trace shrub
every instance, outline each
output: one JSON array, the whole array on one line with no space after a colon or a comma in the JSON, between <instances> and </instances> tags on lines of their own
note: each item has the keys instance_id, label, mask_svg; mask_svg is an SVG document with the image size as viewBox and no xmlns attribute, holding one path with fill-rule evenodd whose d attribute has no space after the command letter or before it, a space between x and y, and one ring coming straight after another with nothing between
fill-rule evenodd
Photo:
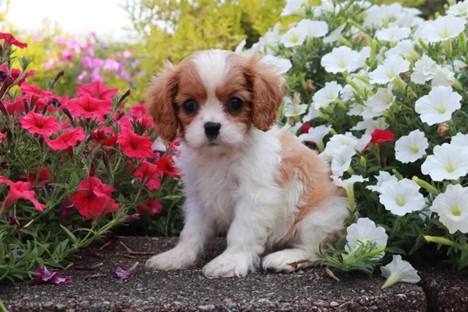
<instances>
[{"instance_id":1,"label":"shrub","mask_svg":"<svg viewBox=\"0 0 468 312\"><path fill-rule=\"evenodd\" d=\"M173 179L177 174L172 161L172 150L153 151L152 145L156 138L152 120L146 113L143 105L134 105L127 111L123 107L129 92L119 95L117 89L109 88L100 82L85 84L76 88L76 97L58 96L52 90L57 85L59 76L49 84L50 90L43 90L26 82L31 74L28 70L29 59L24 57L14 58L15 47L26 48L27 44L19 41L9 34L0 33L0 86L0 279L16 280L32 276L37 267L44 265L58 267L76 251L107 233L116 226L143 217L152 218L160 209L168 193L172 201L178 202L178 182Z\"/></svg>"},{"instance_id":2,"label":"shrub","mask_svg":"<svg viewBox=\"0 0 468 312\"><path fill-rule=\"evenodd\" d=\"M288 73L289 96L285 100L282 117L285 128L297 134L302 141L319 151L321 156L329 162L335 183L346 189L350 203L350 214L347 235L322 253L323 263L345 270L359 270L371 273L377 264L388 261L391 256L399 254L415 260L447 258L458 270L468 266L468 178L468 165L465 155L468 145L468 129L467 125L468 101L464 87L468 82L466 72L468 48L466 38L467 1L448 7L447 14L430 21L421 20L418 9L403 8L400 4L378 5L368 1L322 1L321 6L309 6L306 1L289 1L281 14L299 16L299 22L269 30L261 39L246 51L240 45L237 50L247 54L259 52L290 60L292 65ZM288 61L279 59L278 63L288 64Z\"/></svg>"}]
</instances>

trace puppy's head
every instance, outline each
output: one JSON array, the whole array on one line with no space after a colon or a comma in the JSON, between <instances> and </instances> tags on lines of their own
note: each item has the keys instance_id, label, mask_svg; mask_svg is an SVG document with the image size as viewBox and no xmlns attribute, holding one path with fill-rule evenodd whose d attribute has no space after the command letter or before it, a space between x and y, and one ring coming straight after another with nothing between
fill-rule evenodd
<instances>
[{"instance_id":1,"label":"puppy's head","mask_svg":"<svg viewBox=\"0 0 468 312\"><path fill-rule=\"evenodd\" d=\"M212 50L194 53L177 66L167 63L158 75L154 77L148 89L148 98L149 112L156 122L158 134L164 139L169 141L174 139L178 133L189 146L196 149L206 148L217 149L225 147L234 147L244 142L249 129L253 127L266 131L273 125L277 118L279 107L283 97L282 77L275 70L272 64L262 63L258 57L245 58L231 52L218 50Z\"/></svg>"}]
</instances>

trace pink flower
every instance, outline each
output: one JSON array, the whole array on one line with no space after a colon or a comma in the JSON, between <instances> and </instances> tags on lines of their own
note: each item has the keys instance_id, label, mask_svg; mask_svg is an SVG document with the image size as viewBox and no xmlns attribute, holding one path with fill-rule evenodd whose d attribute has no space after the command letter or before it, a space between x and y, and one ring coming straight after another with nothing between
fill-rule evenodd
<instances>
[{"instance_id":1,"label":"pink flower","mask_svg":"<svg viewBox=\"0 0 468 312\"><path fill-rule=\"evenodd\" d=\"M123 127L117 142L121 147L122 152L129 158L136 157L134 158L144 159L148 157L151 158L155 156L155 155L151 147L152 144L150 136L141 136L135 133L129 128Z\"/></svg>"},{"instance_id":2,"label":"pink flower","mask_svg":"<svg viewBox=\"0 0 468 312\"><path fill-rule=\"evenodd\" d=\"M54 139L46 138L44 139L47 144L54 150L64 150L70 147L72 147L78 144L78 142L84 141L85 137L83 128L79 127L78 128L65 130L65 132Z\"/></svg>"},{"instance_id":3,"label":"pink flower","mask_svg":"<svg viewBox=\"0 0 468 312\"><path fill-rule=\"evenodd\" d=\"M162 173L158 167L158 166L147 161L143 161L136 171L133 173L140 181L140 182L144 183L147 188L151 190L158 190L160 187L160 180Z\"/></svg>"},{"instance_id":4,"label":"pink flower","mask_svg":"<svg viewBox=\"0 0 468 312\"><path fill-rule=\"evenodd\" d=\"M15 182L12 181L3 176L0 176L0 183L4 183L9 185L9 191L1 206L0 210L5 210L9 207L16 201L20 199L24 199L30 201L34 206L37 210L42 211L45 209L45 205L41 203L36 199L34 190L30 190L30 183L21 181Z\"/></svg>"},{"instance_id":5,"label":"pink flower","mask_svg":"<svg viewBox=\"0 0 468 312\"><path fill-rule=\"evenodd\" d=\"M42 284L63 285L68 285L72 284L72 280L71 277L63 278L60 273L56 272L51 272L44 266L40 267L36 270L37 275L32 280L33 284L38 285Z\"/></svg>"},{"instance_id":6,"label":"pink flower","mask_svg":"<svg viewBox=\"0 0 468 312\"><path fill-rule=\"evenodd\" d=\"M113 89L106 87L103 83L99 81L95 81L95 82L77 87L77 95L80 96L87 94L94 98L102 100L112 101L114 95L118 93L118 89L114 88Z\"/></svg>"},{"instance_id":7,"label":"pink flower","mask_svg":"<svg viewBox=\"0 0 468 312\"><path fill-rule=\"evenodd\" d=\"M112 111L112 102L108 100L101 100L93 97L88 94L83 94L82 96L69 100L67 104L67 107L72 114L81 117L88 119L95 119L100 122L104 120L104 116Z\"/></svg>"},{"instance_id":8,"label":"pink flower","mask_svg":"<svg viewBox=\"0 0 468 312\"><path fill-rule=\"evenodd\" d=\"M100 216L117 210L118 206L111 197L112 193L115 189L103 183L100 179L93 177L89 177L89 178L80 182L77 190L70 199L81 215L88 219L94 219Z\"/></svg>"},{"instance_id":9,"label":"pink flower","mask_svg":"<svg viewBox=\"0 0 468 312\"><path fill-rule=\"evenodd\" d=\"M28 45L25 43L19 41L12 35L8 33L1 33L0 31L0 40L2 40L3 39L5 43L9 45L13 45L18 47L22 49L27 47Z\"/></svg>"},{"instance_id":10,"label":"pink flower","mask_svg":"<svg viewBox=\"0 0 468 312\"><path fill-rule=\"evenodd\" d=\"M147 201L142 205L138 206L137 209L140 213L145 214L149 214L152 216L153 216L159 212L162 208L162 207L161 203L153 199L151 199Z\"/></svg>"},{"instance_id":11,"label":"pink flower","mask_svg":"<svg viewBox=\"0 0 468 312\"><path fill-rule=\"evenodd\" d=\"M46 136L48 136L60 130L60 127L57 120L55 116L49 116L47 117L41 114L36 113L31 111L23 117L20 117L19 120L23 128L32 134L36 134Z\"/></svg>"},{"instance_id":12,"label":"pink flower","mask_svg":"<svg viewBox=\"0 0 468 312\"><path fill-rule=\"evenodd\" d=\"M0 144L2 142L4 137L3 133L0 132Z\"/></svg>"}]
</instances>

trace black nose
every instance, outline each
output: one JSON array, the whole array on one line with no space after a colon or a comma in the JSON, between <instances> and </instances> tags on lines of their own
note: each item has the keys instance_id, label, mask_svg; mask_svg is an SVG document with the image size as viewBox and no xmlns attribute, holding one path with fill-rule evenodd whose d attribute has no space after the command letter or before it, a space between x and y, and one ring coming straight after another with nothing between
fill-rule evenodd
<instances>
[{"instance_id":1,"label":"black nose","mask_svg":"<svg viewBox=\"0 0 468 312\"><path fill-rule=\"evenodd\" d=\"M220 123L210 122L206 122L204 125L205 133L208 138L213 140L219 135L219 131L221 127L221 125Z\"/></svg>"}]
</instances>

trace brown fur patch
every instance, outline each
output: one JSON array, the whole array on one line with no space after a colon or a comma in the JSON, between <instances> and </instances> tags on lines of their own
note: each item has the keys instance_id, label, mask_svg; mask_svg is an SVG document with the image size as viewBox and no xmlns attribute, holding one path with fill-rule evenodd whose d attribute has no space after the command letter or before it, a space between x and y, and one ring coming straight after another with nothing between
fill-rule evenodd
<instances>
[{"instance_id":1,"label":"brown fur patch","mask_svg":"<svg viewBox=\"0 0 468 312\"><path fill-rule=\"evenodd\" d=\"M311 212L319 206L321 202L329 196L336 189L330 177L330 173L327 165L316 153L305 146L295 137L292 134L284 132L280 137L282 149L282 160L280 168L281 177L279 184L283 186L290 181L297 179L303 184L303 193L300 201L302 204L298 207L299 211L295 219L295 225L305 218Z\"/></svg>"}]
</instances>

